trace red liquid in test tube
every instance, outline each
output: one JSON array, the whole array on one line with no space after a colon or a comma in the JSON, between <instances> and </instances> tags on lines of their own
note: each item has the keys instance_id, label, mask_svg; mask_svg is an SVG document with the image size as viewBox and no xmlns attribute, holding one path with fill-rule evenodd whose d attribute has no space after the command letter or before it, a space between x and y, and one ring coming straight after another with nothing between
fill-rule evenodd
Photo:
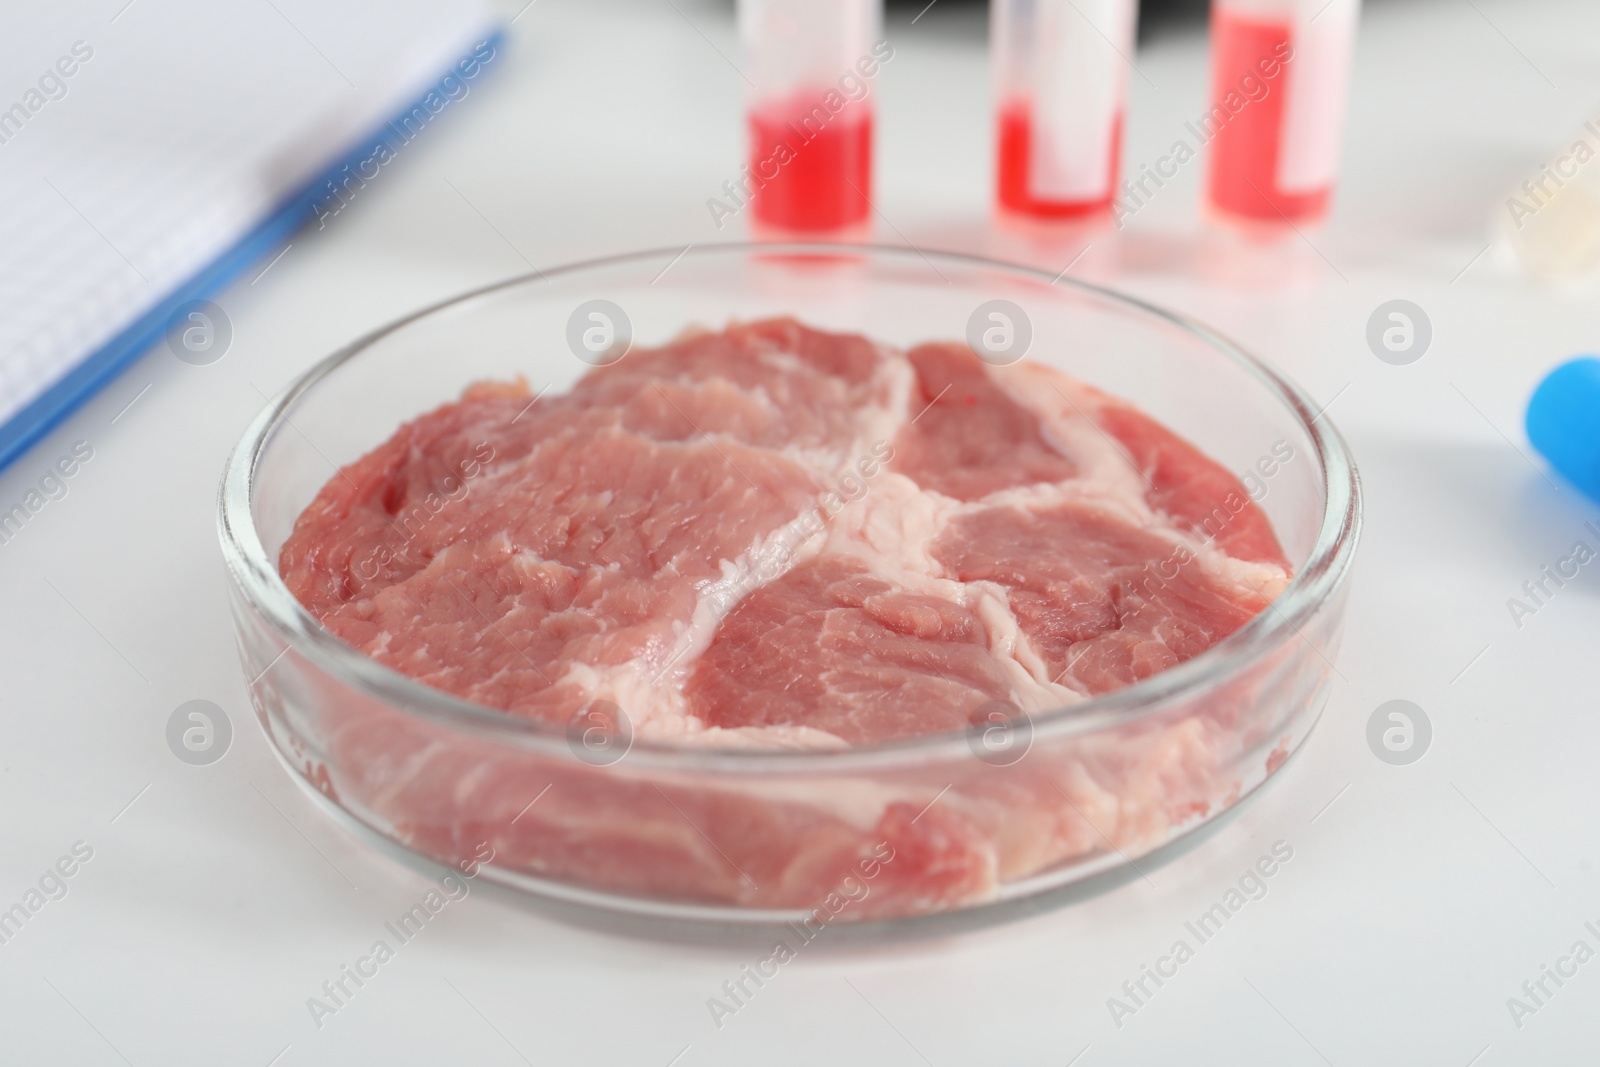
<instances>
[{"instance_id":1,"label":"red liquid in test tube","mask_svg":"<svg viewBox=\"0 0 1600 1067\"><path fill-rule=\"evenodd\" d=\"M872 95L881 66L893 57L893 49L877 37L881 24L881 0L739 0L739 16L747 76L753 84L748 107L748 180L752 212L759 229L800 236L833 236L868 225L872 214L874 117Z\"/></svg>"},{"instance_id":2,"label":"red liquid in test tube","mask_svg":"<svg viewBox=\"0 0 1600 1067\"><path fill-rule=\"evenodd\" d=\"M1327 213L1336 179L1339 143L1360 0L1215 0L1212 17L1212 106L1202 123L1211 140L1207 201L1216 214L1255 222L1295 224L1320 220Z\"/></svg>"},{"instance_id":3,"label":"red liquid in test tube","mask_svg":"<svg viewBox=\"0 0 1600 1067\"><path fill-rule=\"evenodd\" d=\"M1119 177L1127 69L1133 52L1136 11L1134 0L992 0L992 33L997 102L997 201L1005 212L1041 219L1083 218L1105 213L1114 200Z\"/></svg>"},{"instance_id":4,"label":"red liquid in test tube","mask_svg":"<svg viewBox=\"0 0 1600 1067\"><path fill-rule=\"evenodd\" d=\"M802 94L789 105L767 105L749 115L750 172L763 182L753 193L754 216L769 227L800 232L817 232L848 228L865 222L871 212L873 119L870 101L862 101L821 123L809 103L823 99L826 89Z\"/></svg>"}]
</instances>

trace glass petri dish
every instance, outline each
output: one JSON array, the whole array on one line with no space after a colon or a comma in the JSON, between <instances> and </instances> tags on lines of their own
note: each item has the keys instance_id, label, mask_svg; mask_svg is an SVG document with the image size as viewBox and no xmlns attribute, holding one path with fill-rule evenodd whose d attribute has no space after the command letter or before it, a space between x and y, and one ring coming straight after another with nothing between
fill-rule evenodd
<instances>
[{"instance_id":1,"label":"glass petri dish","mask_svg":"<svg viewBox=\"0 0 1600 1067\"><path fill-rule=\"evenodd\" d=\"M900 920L1022 902L1129 864L1219 817L1272 776L1307 737L1327 698L1360 522L1360 482L1343 441L1298 388L1259 359L1194 321L1099 287L981 258L900 248L762 243L639 252L516 277L415 312L344 347L297 378L256 418L227 462L219 498L219 530L244 675L262 728L290 774L341 820L405 851L551 901L639 917L733 925ZM277 556L297 517L333 473L387 439L400 424L458 396L472 382L521 378L560 392L590 367L567 341L584 308L606 307L608 344L660 345L689 328L789 314L818 329L855 332L895 345L966 337L975 311L999 299L1020 309L1032 335L1025 356L1128 400L1235 473L1272 522L1295 573L1268 609L1199 656L1125 688L1051 711L914 739L829 750L709 747L652 742L609 724L600 737L520 719L423 685L346 646L302 607L278 576Z\"/></svg>"}]
</instances>

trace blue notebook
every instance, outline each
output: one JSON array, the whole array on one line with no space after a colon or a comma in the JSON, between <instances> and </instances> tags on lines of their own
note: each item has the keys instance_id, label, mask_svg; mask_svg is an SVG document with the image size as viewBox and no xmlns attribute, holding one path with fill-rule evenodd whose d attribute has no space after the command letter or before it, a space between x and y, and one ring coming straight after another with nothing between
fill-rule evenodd
<instances>
[{"instance_id":1,"label":"blue notebook","mask_svg":"<svg viewBox=\"0 0 1600 1067\"><path fill-rule=\"evenodd\" d=\"M478 0L268 0L258 4L217 4L212 0L131 1L108 16L86 17L72 5L26 5L7 17L9 33L0 48L0 222L0 468L11 462L170 330L182 338L192 302L212 295L305 224L322 225L470 94L501 52L494 21Z\"/></svg>"}]
</instances>

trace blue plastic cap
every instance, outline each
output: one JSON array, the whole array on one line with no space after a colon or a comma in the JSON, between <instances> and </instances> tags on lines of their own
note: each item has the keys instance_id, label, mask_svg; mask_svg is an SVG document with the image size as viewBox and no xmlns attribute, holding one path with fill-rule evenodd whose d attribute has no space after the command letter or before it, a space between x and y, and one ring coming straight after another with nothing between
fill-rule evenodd
<instances>
[{"instance_id":1,"label":"blue plastic cap","mask_svg":"<svg viewBox=\"0 0 1600 1067\"><path fill-rule=\"evenodd\" d=\"M1571 360L1552 371L1537 388L1529 402L1526 418L1526 431L1534 447L1567 479L1592 499L1600 502L1600 358L1585 356Z\"/></svg>"}]
</instances>

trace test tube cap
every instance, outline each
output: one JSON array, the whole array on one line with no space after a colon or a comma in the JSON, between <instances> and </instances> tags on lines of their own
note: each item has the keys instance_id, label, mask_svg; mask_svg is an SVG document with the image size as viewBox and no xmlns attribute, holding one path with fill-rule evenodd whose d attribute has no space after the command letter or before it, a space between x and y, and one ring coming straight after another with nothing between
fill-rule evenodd
<instances>
[{"instance_id":1,"label":"test tube cap","mask_svg":"<svg viewBox=\"0 0 1600 1067\"><path fill-rule=\"evenodd\" d=\"M1539 384L1529 402L1525 422L1529 440L1558 472L1589 497L1600 502L1600 357L1582 356L1571 360L1556 368Z\"/></svg>"}]
</instances>

